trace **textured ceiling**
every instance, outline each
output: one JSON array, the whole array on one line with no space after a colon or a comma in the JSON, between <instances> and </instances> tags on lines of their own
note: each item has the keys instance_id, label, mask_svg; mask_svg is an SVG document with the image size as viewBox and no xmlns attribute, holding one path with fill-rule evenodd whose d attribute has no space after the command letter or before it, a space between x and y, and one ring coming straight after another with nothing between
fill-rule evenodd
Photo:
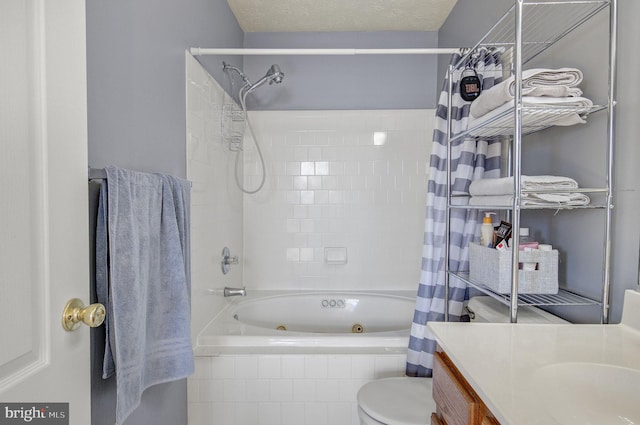
<instances>
[{"instance_id":1,"label":"textured ceiling","mask_svg":"<svg viewBox=\"0 0 640 425\"><path fill-rule=\"evenodd\" d=\"M447 17L457 0L227 0L242 29L246 32L319 32L342 31L437 31Z\"/></svg>"}]
</instances>

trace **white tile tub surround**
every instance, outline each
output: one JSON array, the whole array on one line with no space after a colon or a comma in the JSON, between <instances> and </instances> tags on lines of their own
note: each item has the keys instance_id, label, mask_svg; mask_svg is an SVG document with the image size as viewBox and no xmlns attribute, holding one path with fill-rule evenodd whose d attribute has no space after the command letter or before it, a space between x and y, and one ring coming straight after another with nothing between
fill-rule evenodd
<instances>
[{"instance_id":1,"label":"white tile tub surround","mask_svg":"<svg viewBox=\"0 0 640 425\"><path fill-rule=\"evenodd\" d=\"M232 255L239 255L242 263L243 241L243 207L242 194L236 187L233 175L236 152L231 152L222 136L221 128L223 104L238 108L217 83L191 55L186 53L186 71L187 177L192 183L191 263L192 269L192 339L211 320L213 313L224 306L224 298L207 292L212 288L221 290L225 286L243 286L242 265L231 266L228 275L221 274L221 253L224 246L229 246Z\"/></svg>"},{"instance_id":2,"label":"white tile tub surround","mask_svg":"<svg viewBox=\"0 0 640 425\"><path fill-rule=\"evenodd\" d=\"M245 355L196 358L196 373L189 380L189 425L358 425L356 393L361 386L374 379L404 375L406 355L395 354L385 355L357 355L338 354L334 355Z\"/></svg>"},{"instance_id":3,"label":"white tile tub surround","mask_svg":"<svg viewBox=\"0 0 640 425\"><path fill-rule=\"evenodd\" d=\"M419 278L424 222L427 174L433 126L434 110L368 111L253 111L249 116L265 157L267 172L265 188L258 194L244 197L244 277L247 288L270 289L415 289ZM254 187L258 184L260 171L252 141L245 139L245 186ZM326 264L324 250L328 248L347 248L347 264Z\"/></svg>"},{"instance_id":4,"label":"white tile tub surround","mask_svg":"<svg viewBox=\"0 0 640 425\"><path fill-rule=\"evenodd\" d=\"M242 196L233 178L235 156L221 135L223 105L232 101L192 56L186 55L187 117L187 178L192 181L192 326L194 337L226 302L207 289L246 285L250 289L415 289L419 278L428 162L434 112L430 110L361 111L254 112L250 114L267 162L266 186L259 194ZM404 375L406 354L383 354L337 354L227 355L196 358L196 372L189 379L189 425L268 425L358 425L356 393L369 380ZM252 143L245 136L244 185L250 189L258 186L260 170ZM241 260L226 276L220 272L220 253L225 244ZM328 253L334 264L324 264L325 248L339 248ZM346 265L343 260L342 248L346 248Z\"/></svg>"}]
</instances>

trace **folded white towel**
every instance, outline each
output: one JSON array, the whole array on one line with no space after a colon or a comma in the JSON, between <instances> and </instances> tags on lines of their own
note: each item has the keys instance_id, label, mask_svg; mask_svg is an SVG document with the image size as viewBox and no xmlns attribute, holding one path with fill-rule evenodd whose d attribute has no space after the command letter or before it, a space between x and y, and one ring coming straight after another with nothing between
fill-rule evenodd
<instances>
[{"instance_id":1,"label":"folded white towel","mask_svg":"<svg viewBox=\"0 0 640 425\"><path fill-rule=\"evenodd\" d=\"M564 189L575 189L579 187L575 180L568 177L545 175L529 176L525 175L521 175L520 184L522 190L541 190ZM469 187L469 193L473 196L513 195L514 185L513 177L503 177L505 178L485 179L481 179L472 181Z\"/></svg>"},{"instance_id":2,"label":"folded white towel","mask_svg":"<svg viewBox=\"0 0 640 425\"><path fill-rule=\"evenodd\" d=\"M573 68L562 68L558 69L532 69L523 71L522 78L522 96L574 97L582 96L582 91L577 86L583 81L583 76L580 70ZM482 92L478 98L474 100L470 107L470 115L475 118L479 118L506 103L513 100L515 92L515 77L511 76L500 83Z\"/></svg>"},{"instance_id":3,"label":"folded white towel","mask_svg":"<svg viewBox=\"0 0 640 425\"><path fill-rule=\"evenodd\" d=\"M582 97L545 97L526 96L522 98L522 103L525 108L522 115L522 126L532 129L541 129L551 126L568 126L587 123L583 117L593 105L592 100ZM513 108L513 102L504 104L479 118L475 118L470 115L468 121L471 135L476 135L473 128L486 124L489 128L481 129L482 135L488 136L496 134L491 133L491 129L513 128L513 114L504 113ZM501 134L501 130L495 130L497 134Z\"/></svg>"},{"instance_id":4,"label":"folded white towel","mask_svg":"<svg viewBox=\"0 0 640 425\"><path fill-rule=\"evenodd\" d=\"M590 204L590 198L586 195L582 193L555 193L551 194L543 193L527 193L522 195L521 200L521 206L582 206ZM497 195L493 196L489 195L487 196L472 196L469 201L469 205L476 206L511 206L513 202L513 195Z\"/></svg>"}]
</instances>

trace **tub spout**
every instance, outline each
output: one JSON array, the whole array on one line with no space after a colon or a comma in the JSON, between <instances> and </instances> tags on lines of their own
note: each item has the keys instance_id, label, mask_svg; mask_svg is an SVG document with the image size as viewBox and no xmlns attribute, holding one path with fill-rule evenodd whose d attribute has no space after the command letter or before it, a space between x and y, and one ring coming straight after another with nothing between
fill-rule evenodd
<instances>
[{"instance_id":1,"label":"tub spout","mask_svg":"<svg viewBox=\"0 0 640 425\"><path fill-rule=\"evenodd\" d=\"M243 288L239 288L225 287L223 293L224 297L241 296L246 296L246 290L243 286Z\"/></svg>"}]
</instances>

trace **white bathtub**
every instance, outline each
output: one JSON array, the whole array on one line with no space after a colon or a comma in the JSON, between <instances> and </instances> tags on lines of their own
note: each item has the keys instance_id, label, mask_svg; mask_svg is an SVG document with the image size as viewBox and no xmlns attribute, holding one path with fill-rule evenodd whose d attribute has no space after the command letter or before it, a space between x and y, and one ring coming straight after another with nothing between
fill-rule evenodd
<instances>
[{"instance_id":1,"label":"white bathtub","mask_svg":"<svg viewBox=\"0 0 640 425\"><path fill-rule=\"evenodd\" d=\"M415 306L415 291L407 291L311 292L249 291L247 297L228 298L228 303L198 335L195 345L195 354L201 356L228 354L278 354L297 353L352 354L359 353L376 354L405 353L408 345L409 332Z\"/></svg>"}]
</instances>

